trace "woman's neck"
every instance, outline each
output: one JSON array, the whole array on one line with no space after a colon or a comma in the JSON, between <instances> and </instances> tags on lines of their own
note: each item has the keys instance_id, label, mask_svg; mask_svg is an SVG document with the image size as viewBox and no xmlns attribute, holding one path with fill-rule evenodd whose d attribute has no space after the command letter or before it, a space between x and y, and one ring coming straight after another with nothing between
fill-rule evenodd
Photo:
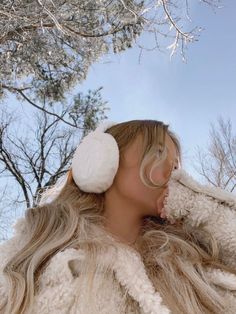
<instances>
[{"instance_id":1,"label":"woman's neck","mask_svg":"<svg viewBox=\"0 0 236 314\"><path fill-rule=\"evenodd\" d=\"M105 201L104 216L106 220L105 225L106 230L115 238L127 244L134 244L140 232L142 225L143 219L137 215L137 209L136 209L128 204L126 204L124 200L120 200L113 195L112 197L106 197Z\"/></svg>"}]
</instances>

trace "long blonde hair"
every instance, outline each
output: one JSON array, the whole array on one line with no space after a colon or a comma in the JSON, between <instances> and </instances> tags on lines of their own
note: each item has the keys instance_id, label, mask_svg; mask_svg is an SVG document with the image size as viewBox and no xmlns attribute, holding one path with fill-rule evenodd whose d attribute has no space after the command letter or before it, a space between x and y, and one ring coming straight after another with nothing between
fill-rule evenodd
<instances>
[{"instance_id":1,"label":"long blonde hair","mask_svg":"<svg viewBox=\"0 0 236 314\"><path fill-rule=\"evenodd\" d=\"M73 180L71 169L69 170L65 184L58 195L51 201L26 210L25 216L27 235L27 240L23 248L18 251L6 264L3 271L8 278L9 285L8 300L0 310L8 314L22 314L29 310L33 305L34 296L37 292L39 277L53 256L58 252L68 248L83 248L88 256L87 274L94 273L96 266L96 254L106 245L107 237L95 237L103 227L104 194L87 193L80 190ZM148 273L156 289L161 295L165 303L174 314L204 313L224 313L224 302L222 298L208 283L204 275L204 265L223 269L236 273L220 262L218 258L218 248L213 238L208 247L204 247L182 226L162 224L151 217L147 217L142 234L135 245L142 257ZM111 134L116 139L121 156L140 133L143 138L143 145L142 162L140 168L140 176L144 184L154 188L154 184L149 178L145 171L146 166L159 153L159 158L156 162L162 162L165 157L165 137L168 132L174 142L181 159L181 149L179 141L175 134L168 129L168 125L156 120L133 120L117 124L109 128L106 132ZM132 298L127 295L127 301L138 311L138 305ZM57 188L51 187L51 194Z\"/></svg>"}]
</instances>

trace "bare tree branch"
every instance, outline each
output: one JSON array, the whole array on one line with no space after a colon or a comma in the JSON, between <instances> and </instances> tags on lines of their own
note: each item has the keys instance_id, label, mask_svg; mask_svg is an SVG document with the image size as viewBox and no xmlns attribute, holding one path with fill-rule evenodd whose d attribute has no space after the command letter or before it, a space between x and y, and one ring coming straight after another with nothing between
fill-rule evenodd
<instances>
[{"instance_id":1,"label":"bare tree branch","mask_svg":"<svg viewBox=\"0 0 236 314\"><path fill-rule=\"evenodd\" d=\"M232 135L232 125L230 120L225 121L222 117L218 117L217 124L211 124L210 135L210 141L209 145L206 149L202 150L198 148L196 156L196 162L194 168L206 181L212 185L217 186L230 191L233 192L236 186L236 135Z\"/></svg>"},{"instance_id":2,"label":"bare tree branch","mask_svg":"<svg viewBox=\"0 0 236 314\"><path fill-rule=\"evenodd\" d=\"M5 175L9 175L9 178L14 179L17 185L21 190L21 195L14 200L15 204L24 204L28 207L35 206L40 199L42 192L48 187L56 183L57 179L67 172L70 166L70 162L81 137L97 126L98 122L107 118L104 112L108 109L106 106L106 102L101 99L100 88L94 91L89 91L85 97L80 93L76 95L70 105L65 104L60 113L53 115L48 114L48 106L50 106L45 100L41 105L42 110L31 112L32 119L24 123L24 129L20 131L23 117L19 117L19 119L14 119L12 112L7 112L2 108L0 111L0 179ZM79 127L76 127L66 124L61 117L65 117L65 113L71 121L75 120ZM13 132L15 126L17 131Z\"/></svg>"}]
</instances>

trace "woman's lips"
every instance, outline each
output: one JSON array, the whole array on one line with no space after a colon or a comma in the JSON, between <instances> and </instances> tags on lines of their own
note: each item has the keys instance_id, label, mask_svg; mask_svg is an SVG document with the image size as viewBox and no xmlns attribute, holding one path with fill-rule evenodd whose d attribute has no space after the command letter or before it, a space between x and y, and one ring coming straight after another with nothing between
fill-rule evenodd
<instances>
[{"instance_id":1,"label":"woman's lips","mask_svg":"<svg viewBox=\"0 0 236 314\"><path fill-rule=\"evenodd\" d=\"M161 195L157 201L156 205L157 211L161 218L165 218L166 216L163 210L166 199L167 195L168 197L168 191L169 193L168 189L164 191L162 195Z\"/></svg>"}]
</instances>

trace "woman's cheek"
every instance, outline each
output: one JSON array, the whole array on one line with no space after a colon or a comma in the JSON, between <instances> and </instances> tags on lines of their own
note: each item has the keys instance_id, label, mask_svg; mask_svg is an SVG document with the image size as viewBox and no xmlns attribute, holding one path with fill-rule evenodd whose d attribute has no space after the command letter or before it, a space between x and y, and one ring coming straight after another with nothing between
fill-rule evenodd
<instances>
[{"instance_id":1,"label":"woman's cheek","mask_svg":"<svg viewBox=\"0 0 236 314\"><path fill-rule=\"evenodd\" d=\"M162 165L155 166L151 174L151 178L155 183L160 184L164 184L167 180L169 177L171 171L171 167L170 167L166 164Z\"/></svg>"},{"instance_id":2,"label":"woman's cheek","mask_svg":"<svg viewBox=\"0 0 236 314\"><path fill-rule=\"evenodd\" d=\"M157 179L157 183L161 184L166 182L169 178L171 174L172 168L172 164L168 159L161 163L161 164L156 166L153 170L152 178L156 181Z\"/></svg>"},{"instance_id":3,"label":"woman's cheek","mask_svg":"<svg viewBox=\"0 0 236 314\"><path fill-rule=\"evenodd\" d=\"M154 183L161 184L165 179L165 177L163 169L155 167L152 172L151 174L151 178Z\"/></svg>"}]
</instances>

